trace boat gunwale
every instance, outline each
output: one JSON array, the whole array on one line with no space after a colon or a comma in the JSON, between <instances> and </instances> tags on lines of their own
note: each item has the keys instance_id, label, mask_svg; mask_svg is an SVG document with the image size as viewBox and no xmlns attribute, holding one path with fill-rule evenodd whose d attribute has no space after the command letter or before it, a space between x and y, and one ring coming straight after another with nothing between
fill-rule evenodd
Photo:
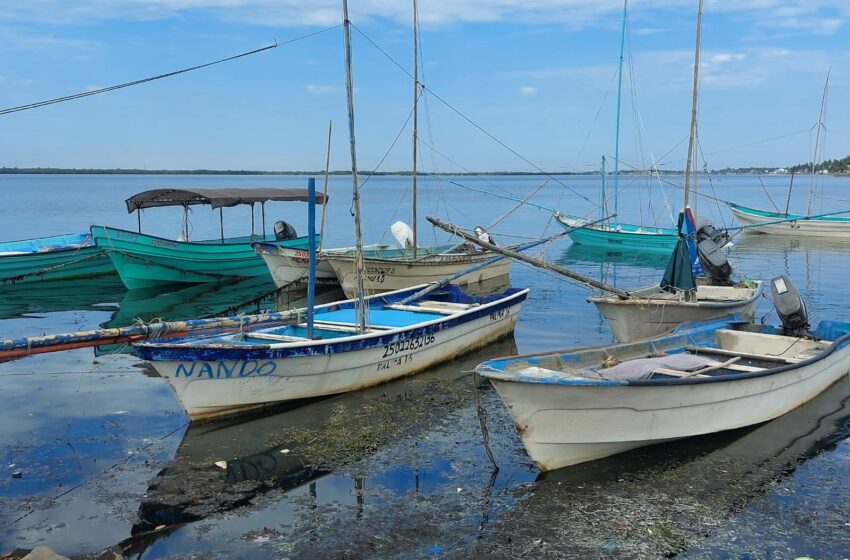
<instances>
[{"instance_id":1,"label":"boat gunwale","mask_svg":"<svg viewBox=\"0 0 850 560\"><path fill-rule=\"evenodd\" d=\"M135 347L154 352L162 351L166 354L181 351L190 351L194 353L210 352L221 355L210 360L245 359L243 355L258 351L272 352L290 350L300 350L318 346L340 346L361 341L374 342L373 339L393 339L397 335L422 329L426 330L435 326L453 323L461 318L471 314L486 315L494 307L506 308L524 301L531 289L507 288L498 299L431 320L406 326L329 339L319 339L269 344L256 344L241 346L225 346L210 344L187 344L183 343L147 341L135 343ZM370 296L367 300L382 299L392 295L398 297L399 293L410 293L428 286L426 284ZM357 302L355 297L347 300L333 302L316 307L316 310ZM269 360L289 357L310 356L314 354L298 354L290 356L268 356ZM151 361L174 361L174 357L158 358L154 359L142 358ZM338 353L361 350L366 348L341 348ZM378 346L380 343L373 343L369 347ZM451 328L456 325L452 324L445 328ZM250 336L250 330L246 334Z\"/></svg>"},{"instance_id":2,"label":"boat gunwale","mask_svg":"<svg viewBox=\"0 0 850 560\"><path fill-rule=\"evenodd\" d=\"M827 224L837 224L850 225L850 217L834 216L813 217L795 214L765 211L737 204L731 203L729 204L731 212L745 215L755 219L764 219L769 221L777 219L785 219L788 223L805 222ZM756 222L755 226L762 225L762 224ZM778 224L763 224L766 225L780 225Z\"/></svg>"},{"instance_id":3,"label":"boat gunwale","mask_svg":"<svg viewBox=\"0 0 850 560\"><path fill-rule=\"evenodd\" d=\"M753 294L745 300L729 301L700 301L692 302L677 300L669 300L635 295L636 292L646 288L639 288L629 292L631 299L622 299L617 296L591 296L586 299L587 303L600 304L598 303L617 305L656 305L660 306L672 304L682 307L695 307L713 309L720 309L737 307L755 302L762 295L763 285L763 281L754 279L755 285Z\"/></svg>"},{"instance_id":4,"label":"boat gunwale","mask_svg":"<svg viewBox=\"0 0 850 560\"><path fill-rule=\"evenodd\" d=\"M581 225L589 223L586 219L575 216L563 214L559 214L556 218L559 222L568 227L594 231L599 233L610 234L658 236L674 236L678 239L678 233L675 229L656 226L647 227L623 222L611 222L619 225L631 228L635 228L635 231L623 231L609 228L604 228L601 224ZM566 223L564 219L571 220L574 224ZM648 231L648 229L653 229L656 231Z\"/></svg>"},{"instance_id":5,"label":"boat gunwale","mask_svg":"<svg viewBox=\"0 0 850 560\"><path fill-rule=\"evenodd\" d=\"M753 372L743 372L730 374L699 377L694 376L678 378L637 380L597 379L593 378L569 380L519 378L515 373L496 368L487 364L494 361L504 361L532 357L558 355L609 348L612 345L603 345L562 352L551 352L521 356L512 356L484 362L475 368L476 373L491 380L539 385L551 385L580 387L585 386L653 387L662 386L678 386L730 382L738 380L752 379L780 374L807 366L825 359L836 351L850 343L850 331L832 341L830 345L814 355L799 362L766 368ZM653 348L655 342L675 336L681 336L687 332L674 332L660 337L633 342L625 345L652 343ZM743 321L728 320L720 322L728 324L747 324ZM705 346L706 354L714 347ZM703 331L712 327L708 326L699 330ZM803 341L804 337L794 337Z\"/></svg>"},{"instance_id":6,"label":"boat gunwale","mask_svg":"<svg viewBox=\"0 0 850 560\"><path fill-rule=\"evenodd\" d=\"M275 242L288 242L300 240L307 240L309 236L301 236L285 240L268 239L264 240L247 240L243 242L235 243L222 243L215 239L200 241L183 241L171 239L146 233L139 232L108 226L93 225L89 228L101 228L118 232L127 233L138 236L143 236L184 246L219 247L223 246L230 247L245 245L251 246L257 243L264 243L275 244ZM110 250L114 248L110 245L109 247L102 247L95 242L96 246L104 250ZM95 235L92 230L91 234L94 242ZM244 237L256 237L260 238L262 236L241 236ZM121 240L130 242L135 244L135 241ZM225 238L225 242L228 239L238 239L236 238Z\"/></svg>"}]
</instances>

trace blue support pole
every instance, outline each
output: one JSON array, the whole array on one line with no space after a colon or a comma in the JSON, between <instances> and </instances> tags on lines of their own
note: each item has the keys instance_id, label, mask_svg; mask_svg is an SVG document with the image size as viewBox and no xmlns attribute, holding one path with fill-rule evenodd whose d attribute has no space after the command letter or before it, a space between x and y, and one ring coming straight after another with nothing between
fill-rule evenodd
<instances>
[{"instance_id":1,"label":"blue support pole","mask_svg":"<svg viewBox=\"0 0 850 560\"><path fill-rule=\"evenodd\" d=\"M315 190L315 178L308 178L308 233L309 255L308 296L307 323L307 337L311 339L313 338L315 292L316 259L317 257L316 251L315 210L316 201Z\"/></svg>"}]
</instances>

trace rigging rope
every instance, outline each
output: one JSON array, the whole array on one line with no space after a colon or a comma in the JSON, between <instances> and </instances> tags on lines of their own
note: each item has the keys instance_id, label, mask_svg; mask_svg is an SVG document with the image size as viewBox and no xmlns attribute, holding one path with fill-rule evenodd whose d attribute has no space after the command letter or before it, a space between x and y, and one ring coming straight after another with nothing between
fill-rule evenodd
<instances>
[{"instance_id":1,"label":"rigging rope","mask_svg":"<svg viewBox=\"0 0 850 560\"><path fill-rule=\"evenodd\" d=\"M544 170L489 132L443 98L433 90L420 81L421 88L427 91L444 105L482 133L543 175L557 183L577 196L596 206L599 206L590 199L567 185L548 172ZM406 75L412 79L413 75L367 35L355 25L351 24L354 29Z\"/></svg>"},{"instance_id":2,"label":"rigging rope","mask_svg":"<svg viewBox=\"0 0 850 560\"><path fill-rule=\"evenodd\" d=\"M33 109L45 106L69 101L85 97L92 96L174 76L230 61L255 54L317 35L341 26L341 24L288 40L282 43L277 43L214 61L191 67L154 76L75 94L4 109L0 109L0 116L7 114Z\"/></svg>"}]
</instances>

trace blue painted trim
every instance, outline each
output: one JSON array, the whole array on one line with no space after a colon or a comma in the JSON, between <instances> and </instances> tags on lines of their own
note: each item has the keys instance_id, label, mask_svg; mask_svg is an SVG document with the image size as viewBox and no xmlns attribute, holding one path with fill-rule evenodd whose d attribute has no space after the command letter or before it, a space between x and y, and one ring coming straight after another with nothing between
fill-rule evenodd
<instances>
[{"instance_id":1,"label":"blue painted trim","mask_svg":"<svg viewBox=\"0 0 850 560\"><path fill-rule=\"evenodd\" d=\"M491 306L473 308L458 317L448 316L442 321L425 326L408 328L390 334L377 336L373 333L339 342L330 341L326 344L313 344L305 346L274 348L267 344L224 348L220 347L180 345L181 339L171 339L167 343L154 340L136 345L136 352L140 358L150 361L209 361L232 360L281 359L299 356L312 356L355 351L382 346L399 340L436 333L474 320L525 301L528 291L515 288L511 288L496 296L470 296L461 291L457 286L449 285L446 290L433 293L445 295L443 299L459 303L499 303ZM385 296L370 297L370 307L377 308L382 303L392 303L400 300L416 290L404 290ZM320 318L323 311L354 308L354 299L337 304L331 304L319 310L316 316Z\"/></svg>"}]
</instances>

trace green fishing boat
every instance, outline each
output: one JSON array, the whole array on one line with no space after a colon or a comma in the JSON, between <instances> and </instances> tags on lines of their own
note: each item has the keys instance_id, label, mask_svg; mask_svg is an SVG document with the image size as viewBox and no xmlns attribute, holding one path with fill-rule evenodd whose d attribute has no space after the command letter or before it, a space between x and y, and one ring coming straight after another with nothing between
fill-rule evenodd
<instances>
[{"instance_id":1,"label":"green fishing boat","mask_svg":"<svg viewBox=\"0 0 850 560\"><path fill-rule=\"evenodd\" d=\"M108 258L93 242L88 232L78 233L0 243L0 286L98 276L113 273L114 269Z\"/></svg>"},{"instance_id":2,"label":"green fishing boat","mask_svg":"<svg viewBox=\"0 0 850 560\"><path fill-rule=\"evenodd\" d=\"M224 189L159 189L142 192L126 200L128 212L138 212L139 232L101 226L91 226L91 234L95 244L107 254L125 285L132 290L160 285L179 283L202 283L219 282L226 279L269 275L268 268L250 245L255 242L262 241L292 248L308 249L308 240L306 236L299 237L288 223L277 221L272 234L254 234L253 211L252 216L252 235L243 237L224 238L222 208L243 205L261 204L263 208L263 233L265 229L264 204L269 201L307 201L307 191L303 189L275 188L228 188ZM168 206L182 206L186 215L190 206L199 204L219 208L222 221L220 240L188 241L188 225L184 225L182 240L173 240L141 233L141 209ZM317 202L324 203L326 199L323 195L317 195Z\"/></svg>"}]
</instances>

